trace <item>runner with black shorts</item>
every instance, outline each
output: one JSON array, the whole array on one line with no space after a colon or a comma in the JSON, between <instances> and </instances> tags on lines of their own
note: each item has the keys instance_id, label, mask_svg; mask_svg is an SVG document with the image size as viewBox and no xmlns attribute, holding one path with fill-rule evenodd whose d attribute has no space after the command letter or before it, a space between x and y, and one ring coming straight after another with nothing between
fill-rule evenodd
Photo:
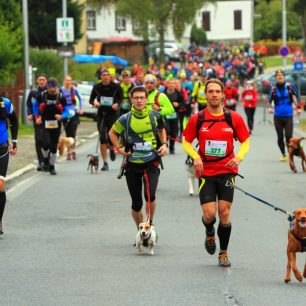
<instances>
[{"instance_id":1,"label":"runner with black shorts","mask_svg":"<svg viewBox=\"0 0 306 306\"><path fill-rule=\"evenodd\" d=\"M280 69L275 72L276 85L272 86L269 99L270 105L268 112L270 113L274 113L274 123L277 135L277 139L278 145L282 155L279 161L285 161L287 160L285 148L284 136L286 140L286 147L288 148L290 138L292 138L293 134L293 110L294 96L297 101L297 113L300 114L301 112L299 97L298 93L296 89L292 84L285 82L285 74L283 70Z\"/></svg>"},{"instance_id":2,"label":"runner with black shorts","mask_svg":"<svg viewBox=\"0 0 306 306\"><path fill-rule=\"evenodd\" d=\"M18 124L18 119L15 113L12 102L8 99L0 96L0 236L4 235L3 234L3 226L2 219L5 207L6 202L5 183L5 177L7 173L9 159L9 155L15 155L17 151L17 146ZM10 123L10 128L12 140L12 144L9 144L9 137L7 129L8 128L7 119Z\"/></svg>"},{"instance_id":3,"label":"runner with black shorts","mask_svg":"<svg viewBox=\"0 0 306 306\"><path fill-rule=\"evenodd\" d=\"M212 255L216 250L214 225L216 221L216 214L218 210L219 224L217 232L220 244L219 258L219 266L224 267L229 267L231 265L227 251L231 232L231 227L230 210L233 199L234 189L233 190L234 178L238 171L238 165L249 149L249 133L242 117L236 111L226 110L226 114L223 108L224 97L224 85L217 79L211 79L206 82L205 90L207 101L207 107L202 112L191 117L184 131L184 136L183 147L187 154L193 158L197 177L199 178L199 196L202 209L202 221L206 229L205 247L208 253ZM234 137L236 137L241 144L238 154L235 157L234 150ZM192 142L197 137L199 144L199 150L197 153L192 146ZM231 118L231 126L225 116L228 112ZM204 119L199 127L198 119L200 115Z\"/></svg>"},{"instance_id":4,"label":"runner with black shorts","mask_svg":"<svg viewBox=\"0 0 306 306\"><path fill-rule=\"evenodd\" d=\"M100 149L102 157L104 163L101 169L103 171L109 170L107 159L107 146L110 150L110 157L113 162L116 157L114 152L112 143L108 138L108 133L112 126L115 122L118 117L119 110L122 102L123 96L122 88L118 85L111 81L109 72L106 68L101 71L101 82L96 84L93 88L90 97L89 103L98 108L97 121L97 126L100 137Z\"/></svg>"}]
</instances>

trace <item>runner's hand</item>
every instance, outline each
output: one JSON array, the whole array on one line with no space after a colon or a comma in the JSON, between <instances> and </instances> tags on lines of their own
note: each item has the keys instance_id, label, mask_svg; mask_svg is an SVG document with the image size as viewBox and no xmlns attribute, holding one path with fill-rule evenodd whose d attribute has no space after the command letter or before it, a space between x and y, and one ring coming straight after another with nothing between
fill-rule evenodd
<instances>
[{"instance_id":1,"label":"runner's hand","mask_svg":"<svg viewBox=\"0 0 306 306\"><path fill-rule=\"evenodd\" d=\"M160 110L160 107L158 105L154 104L152 106L153 110L158 111Z\"/></svg>"},{"instance_id":2,"label":"runner's hand","mask_svg":"<svg viewBox=\"0 0 306 306\"><path fill-rule=\"evenodd\" d=\"M10 144L9 151L10 155L16 155L17 151L17 147L13 148L13 146L14 145Z\"/></svg>"},{"instance_id":3,"label":"runner's hand","mask_svg":"<svg viewBox=\"0 0 306 306\"><path fill-rule=\"evenodd\" d=\"M272 113L274 113L274 109L272 108L268 108L268 113L274 114Z\"/></svg>"},{"instance_id":4,"label":"runner's hand","mask_svg":"<svg viewBox=\"0 0 306 306\"><path fill-rule=\"evenodd\" d=\"M28 115L28 120L31 121L33 120L33 115Z\"/></svg>"},{"instance_id":5,"label":"runner's hand","mask_svg":"<svg viewBox=\"0 0 306 306\"><path fill-rule=\"evenodd\" d=\"M113 111L114 110L118 110L119 106L119 104L118 103L114 103L112 106Z\"/></svg>"},{"instance_id":6,"label":"runner's hand","mask_svg":"<svg viewBox=\"0 0 306 306\"><path fill-rule=\"evenodd\" d=\"M37 117L35 121L36 124L39 125L42 123L41 118L42 117Z\"/></svg>"},{"instance_id":7,"label":"runner's hand","mask_svg":"<svg viewBox=\"0 0 306 306\"><path fill-rule=\"evenodd\" d=\"M82 109L79 110L79 115L83 115L84 114L84 110Z\"/></svg>"},{"instance_id":8,"label":"runner's hand","mask_svg":"<svg viewBox=\"0 0 306 306\"><path fill-rule=\"evenodd\" d=\"M236 157L233 158L225 165L232 168L237 168L239 164L240 160Z\"/></svg>"},{"instance_id":9,"label":"runner's hand","mask_svg":"<svg viewBox=\"0 0 306 306\"><path fill-rule=\"evenodd\" d=\"M99 108L101 106L100 102L99 102L96 100L95 99L93 105L95 108Z\"/></svg>"},{"instance_id":10,"label":"runner's hand","mask_svg":"<svg viewBox=\"0 0 306 306\"><path fill-rule=\"evenodd\" d=\"M166 155L167 151L167 145L165 144L163 144L157 151L158 156L161 156L162 157Z\"/></svg>"},{"instance_id":11,"label":"runner's hand","mask_svg":"<svg viewBox=\"0 0 306 306\"><path fill-rule=\"evenodd\" d=\"M124 147L120 147L119 149L118 147L118 153L122 154L124 157L125 157L132 154L131 151L125 152L125 148Z\"/></svg>"},{"instance_id":12,"label":"runner's hand","mask_svg":"<svg viewBox=\"0 0 306 306\"><path fill-rule=\"evenodd\" d=\"M62 118L62 116L58 114L55 114L55 117L57 121L60 121Z\"/></svg>"},{"instance_id":13,"label":"runner's hand","mask_svg":"<svg viewBox=\"0 0 306 306\"><path fill-rule=\"evenodd\" d=\"M197 158L195 159L194 160L194 166L196 173L196 177L198 178L202 176L203 172L203 163L201 159L202 158Z\"/></svg>"}]
</instances>

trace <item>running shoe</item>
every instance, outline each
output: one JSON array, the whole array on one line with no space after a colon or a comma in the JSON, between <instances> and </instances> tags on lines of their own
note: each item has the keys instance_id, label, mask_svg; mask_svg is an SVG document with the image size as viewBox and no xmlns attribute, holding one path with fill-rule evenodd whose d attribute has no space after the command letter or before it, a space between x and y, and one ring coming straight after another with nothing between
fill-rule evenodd
<instances>
[{"instance_id":1,"label":"running shoe","mask_svg":"<svg viewBox=\"0 0 306 306\"><path fill-rule=\"evenodd\" d=\"M110 157L111 161L115 161L116 157L116 155L114 151L115 150L110 149Z\"/></svg>"},{"instance_id":2,"label":"running shoe","mask_svg":"<svg viewBox=\"0 0 306 306\"><path fill-rule=\"evenodd\" d=\"M219 264L217 264L221 267L231 267L231 263L230 261L227 253L221 253L218 258Z\"/></svg>"},{"instance_id":3,"label":"running shoe","mask_svg":"<svg viewBox=\"0 0 306 306\"><path fill-rule=\"evenodd\" d=\"M106 162L104 162L103 167L102 166L101 171L108 171L109 169L108 163Z\"/></svg>"},{"instance_id":4,"label":"running shoe","mask_svg":"<svg viewBox=\"0 0 306 306\"><path fill-rule=\"evenodd\" d=\"M51 175L56 175L57 174L55 170L55 167L50 165L49 171Z\"/></svg>"},{"instance_id":5,"label":"running shoe","mask_svg":"<svg viewBox=\"0 0 306 306\"><path fill-rule=\"evenodd\" d=\"M287 161L287 159L286 155L283 155L280 159L281 162L283 162Z\"/></svg>"},{"instance_id":6,"label":"running shoe","mask_svg":"<svg viewBox=\"0 0 306 306\"><path fill-rule=\"evenodd\" d=\"M74 150L72 153L72 159L75 160L77 159L76 154L76 152Z\"/></svg>"},{"instance_id":7,"label":"running shoe","mask_svg":"<svg viewBox=\"0 0 306 306\"><path fill-rule=\"evenodd\" d=\"M49 159L45 159L43 167L44 172L48 172L49 170L50 164L49 163Z\"/></svg>"},{"instance_id":8,"label":"running shoe","mask_svg":"<svg viewBox=\"0 0 306 306\"><path fill-rule=\"evenodd\" d=\"M0 236L3 235L3 231L2 222L0 222Z\"/></svg>"},{"instance_id":9,"label":"running shoe","mask_svg":"<svg viewBox=\"0 0 306 306\"><path fill-rule=\"evenodd\" d=\"M40 162L37 167L37 171L42 172L40 171L44 171L43 167L44 169L44 164L41 162Z\"/></svg>"},{"instance_id":10,"label":"running shoe","mask_svg":"<svg viewBox=\"0 0 306 306\"><path fill-rule=\"evenodd\" d=\"M206 236L205 243L205 248L207 252L211 255L213 255L215 253L216 249L215 236Z\"/></svg>"}]
</instances>

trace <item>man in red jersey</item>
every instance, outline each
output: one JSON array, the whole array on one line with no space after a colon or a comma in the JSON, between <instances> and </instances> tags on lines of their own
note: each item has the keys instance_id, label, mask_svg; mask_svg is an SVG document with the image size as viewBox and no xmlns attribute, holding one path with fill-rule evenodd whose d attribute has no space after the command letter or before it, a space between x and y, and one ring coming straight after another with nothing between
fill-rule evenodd
<instances>
[{"instance_id":1,"label":"man in red jersey","mask_svg":"<svg viewBox=\"0 0 306 306\"><path fill-rule=\"evenodd\" d=\"M231 232L231 227L230 210L233 199L234 191L233 185L235 176L238 172L238 165L243 159L249 148L249 133L243 119L237 112L223 109L223 103L225 98L224 93L224 85L217 79L211 79L206 82L205 91L207 99L207 107L201 112L193 116L189 121L184 132L184 136L183 147L187 154L192 157L197 176L199 179L199 196L203 214L202 221L206 229L205 247L208 253L212 255L215 253L216 249L214 225L216 221L216 214L218 210L219 224L217 232L220 241L219 262L219 266L224 267L229 267L231 265L227 251ZM234 153L234 138L237 138L241 145L237 154ZM197 137L199 144L199 149L197 153L192 146L192 142ZM201 117L200 125L198 124Z\"/></svg>"}]
</instances>

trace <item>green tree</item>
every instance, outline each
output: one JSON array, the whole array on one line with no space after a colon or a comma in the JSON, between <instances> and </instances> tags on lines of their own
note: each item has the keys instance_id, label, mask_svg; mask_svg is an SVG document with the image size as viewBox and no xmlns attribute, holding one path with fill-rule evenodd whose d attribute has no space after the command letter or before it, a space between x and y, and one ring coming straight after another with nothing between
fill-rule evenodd
<instances>
[{"instance_id":1,"label":"green tree","mask_svg":"<svg viewBox=\"0 0 306 306\"><path fill-rule=\"evenodd\" d=\"M191 30L190 39L191 40L189 41L194 42L198 45L203 45L207 44L207 38L205 30L201 28L198 28L194 23Z\"/></svg>"},{"instance_id":2,"label":"green tree","mask_svg":"<svg viewBox=\"0 0 306 306\"><path fill-rule=\"evenodd\" d=\"M306 52L306 1L304 0L294 0L290 2L290 7L299 15L301 28L302 36L304 39L304 49Z\"/></svg>"},{"instance_id":3,"label":"green tree","mask_svg":"<svg viewBox=\"0 0 306 306\"><path fill-rule=\"evenodd\" d=\"M56 18L62 17L62 1L54 0L29 0L28 6L29 14L29 40L31 47L46 48L55 48L59 45L56 40ZM74 17L74 31L75 41L79 40L82 36L81 29L81 18L83 6L71 0L67 0L67 17Z\"/></svg>"},{"instance_id":4,"label":"green tree","mask_svg":"<svg viewBox=\"0 0 306 306\"><path fill-rule=\"evenodd\" d=\"M1 1L0 6L0 85L9 85L13 83L16 75L16 71L22 67L22 48L23 44L22 25L22 18L21 9L20 5L17 0L8 0L4 1Z\"/></svg>"},{"instance_id":5,"label":"green tree","mask_svg":"<svg viewBox=\"0 0 306 306\"><path fill-rule=\"evenodd\" d=\"M255 40L266 39L278 39L282 37L282 0L258 0L255 9L256 15L257 13L260 17L255 19L255 25L254 29L255 35ZM301 38L301 29L298 14L294 11L288 6L287 11L287 36L298 39ZM303 2L305 0L300 0Z\"/></svg>"}]
</instances>

